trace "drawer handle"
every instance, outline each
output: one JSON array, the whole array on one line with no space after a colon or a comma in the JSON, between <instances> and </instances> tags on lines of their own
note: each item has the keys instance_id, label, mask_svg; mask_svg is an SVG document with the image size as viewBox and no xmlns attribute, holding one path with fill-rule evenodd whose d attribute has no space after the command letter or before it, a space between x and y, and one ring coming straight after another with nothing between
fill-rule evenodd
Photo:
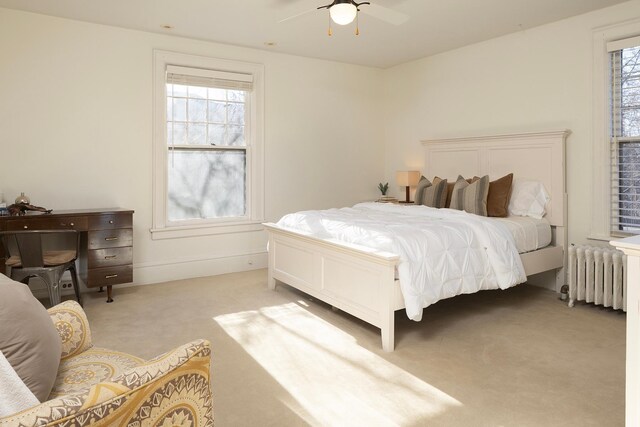
<instances>
[{"instance_id":1,"label":"drawer handle","mask_svg":"<svg viewBox=\"0 0 640 427\"><path fill-rule=\"evenodd\" d=\"M113 220L109 220L109 224L113 224L115 222Z\"/></svg>"},{"instance_id":2,"label":"drawer handle","mask_svg":"<svg viewBox=\"0 0 640 427\"><path fill-rule=\"evenodd\" d=\"M104 279L105 277L105 279L109 279L118 277L118 274L113 274L109 275L105 275Z\"/></svg>"},{"instance_id":3,"label":"drawer handle","mask_svg":"<svg viewBox=\"0 0 640 427\"><path fill-rule=\"evenodd\" d=\"M68 224L69 226L73 227L75 224L72 222ZM67 226L67 224L65 223L61 223L61 226Z\"/></svg>"},{"instance_id":4,"label":"drawer handle","mask_svg":"<svg viewBox=\"0 0 640 427\"><path fill-rule=\"evenodd\" d=\"M26 225L23 226L24 229L28 229L28 226Z\"/></svg>"},{"instance_id":5,"label":"drawer handle","mask_svg":"<svg viewBox=\"0 0 640 427\"><path fill-rule=\"evenodd\" d=\"M106 240L104 241L115 241L119 239L118 237L108 237L104 239Z\"/></svg>"},{"instance_id":6,"label":"drawer handle","mask_svg":"<svg viewBox=\"0 0 640 427\"><path fill-rule=\"evenodd\" d=\"M115 255L111 255L109 256L105 256L104 259L107 260L115 259L118 257Z\"/></svg>"}]
</instances>

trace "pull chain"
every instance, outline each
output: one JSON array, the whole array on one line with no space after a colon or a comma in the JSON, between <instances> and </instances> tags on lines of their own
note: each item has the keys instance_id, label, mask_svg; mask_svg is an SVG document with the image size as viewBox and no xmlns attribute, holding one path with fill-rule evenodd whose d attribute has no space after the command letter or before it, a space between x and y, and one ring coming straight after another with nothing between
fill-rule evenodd
<instances>
[{"instance_id":1,"label":"pull chain","mask_svg":"<svg viewBox=\"0 0 640 427\"><path fill-rule=\"evenodd\" d=\"M328 15L329 17L329 21L328 36L332 36L332 27L331 22L332 20L330 14Z\"/></svg>"},{"instance_id":2,"label":"pull chain","mask_svg":"<svg viewBox=\"0 0 640 427\"><path fill-rule=\"evenodd\" d=\"M359 28L359 10L357 10L356 19L356 28L355 35L358 36L360 35Z\"/></svg>"}]
</instances>

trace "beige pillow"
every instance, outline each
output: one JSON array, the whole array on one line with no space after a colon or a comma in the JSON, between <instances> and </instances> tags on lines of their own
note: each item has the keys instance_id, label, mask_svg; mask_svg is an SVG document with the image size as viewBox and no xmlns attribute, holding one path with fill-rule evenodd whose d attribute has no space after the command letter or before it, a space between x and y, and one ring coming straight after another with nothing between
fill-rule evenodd
<instances>
[{"instance_id":1,"label":"beige pillow","mask_svg":"<svg viewBox=\"0 0 640 427\"><path fill-rule=\"evenodd\" d=\"M27 285L11 280L0 273L0 349L20 378L40 402L46 401L54 384L60 362L62 343L59 335L47 311L33 295Z\"/></svg>"},{"instance_id":2,"label":"beige pillow","mask_svg":"<svg viewBox=\"0 0 640 427\"><path fill-rule=\"evenodd\" d=\"M445 207L447 192L447 180L435 177L431 186L426 187L422 192L421 204L427 206L437 208L441 208Z\"/></svg>"},{"instance_id":3,"label":"beige pillow","mask_svg":"<svg viewBox=\"0 0 640 427\"><path fill-rule=\"evenodd\" d=\"M455 182L448 182L447 187L447 196L445 205L446 209L451 207L451 202L453 191L454 185L455 187ZM471 184L472 180L473 179L468 179L466 181Z\"/></svg>"},{"instance_id":4,"label":"beige pillow","mask_svg":"<svg viewBox=\"0 0 640 427\"><path fill-rule=\"evenodd\" d=\"M460 174L453 186L451 194L449 207L452 209L462 210L462 190L467 187L470 183L466 180Z\"/></svg>"},{"instance_id":5,"label":"beige pillow","mask_svg":"<svg viewBox=\"0 0 640 427\"><path fill-rule=\"evenodd\" d=\"M451 202L451 208L465 211L476 215L487 216L487 203L489 187L489 177L487 175L474 181L470 184L461 176L459 176L453 190Z\"/></svg>"},{"instance_id":6,"label":"beige pillow","mask_svg":"<svg viewBox=\"0 0 640 427\"><path fill-rule=\"evenodd\" d=\"M423 176L422 175L417 186L414 198L414 202L417 206L418 205L422 204L423 197L423 193L426 188L431 186L432 184L430 181Z\"/></svg>"}]
</instances>

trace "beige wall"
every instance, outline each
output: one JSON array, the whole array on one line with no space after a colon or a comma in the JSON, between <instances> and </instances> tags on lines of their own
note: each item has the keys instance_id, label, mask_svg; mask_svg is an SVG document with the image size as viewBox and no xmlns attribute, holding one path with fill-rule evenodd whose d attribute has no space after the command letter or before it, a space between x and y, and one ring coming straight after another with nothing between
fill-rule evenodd
<instances>
[{"instance_id":1,"label":"beige wall","mask_svg":"<svg viewBox=\"0 0 640 427\"><path fill-rule=\"evenodd\" d=\"M0 9L0 124L0 188L9 200L24 190L34 203L56 209L117 206L136 209L134 263L138 284L259 267L265 264L265 236L260 232L155 241L150 238L152 173L152 50L161 49L265 64L266 86L266 216L269 221L295 210L341 206L377 197L376 183L388 179L393 193L401 197L401 189L393 185L395 170L421 169L424 162L420 140L428 138L569 128L572 132L567 145L570 241L585 242L590 227L592 127L592 29L640 17L639 0L383 70L368 68L135 31ZM382 84L386 93L379 95Z\"/></svg>"},{"instance_id":2,"label":"beige wall","mask_svg":"<svg viewBox=\"0 0 640 427\"><path fill-rule=\"evenodd\" d=\"M590 230L590 220L592 176L592 43L595 28L640 17L640 2L633 1L616 6L466 47L395 67L385 71L386 93L385 101L386 115L386 177L391 180L395 171L409 168L422 169L424 161L420 140L433 138L560 129L570 129L572 133L567 142L567 175L569 206L569 242L585 242Z\"/></svg>"},{"instance_id":3,"label":"beige wall","mask_svg":"<svg viewBox=\"0 0 640 427\"><path fill-rule=\"evenodd\" d=\"M265 266L266 239L263 232L243 233L157 241L151 240L152 194L152 51L158 49L265 64L265 142L266 218L273 221L290 211L346 205L376 197L376 185L383 177L384 151L379 92L371 89L381 86L383 74L380 70L129 30L0 9L0 189L10 201L23 190L33 203L55 209L121 207L134 209L134 262L136 282L147 283Z\"/></svg>"}]
</instances>

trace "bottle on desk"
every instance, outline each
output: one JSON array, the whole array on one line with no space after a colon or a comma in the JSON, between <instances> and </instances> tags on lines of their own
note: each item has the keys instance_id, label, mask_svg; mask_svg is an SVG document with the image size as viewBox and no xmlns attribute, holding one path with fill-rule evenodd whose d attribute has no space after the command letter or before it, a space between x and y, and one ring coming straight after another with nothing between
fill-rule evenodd
<instances>
[{"instance_id":1,"label":"bottle on desk","mask_svg":"<svg viewBox=\"0 0 640 427\"><path fill-rule=\"evenodd\" d=\"M7 207L7 205L4 199L4 195L1 190L0 193L0 216L7 216L9 213Z\"/></svg>"}]
</instances>

